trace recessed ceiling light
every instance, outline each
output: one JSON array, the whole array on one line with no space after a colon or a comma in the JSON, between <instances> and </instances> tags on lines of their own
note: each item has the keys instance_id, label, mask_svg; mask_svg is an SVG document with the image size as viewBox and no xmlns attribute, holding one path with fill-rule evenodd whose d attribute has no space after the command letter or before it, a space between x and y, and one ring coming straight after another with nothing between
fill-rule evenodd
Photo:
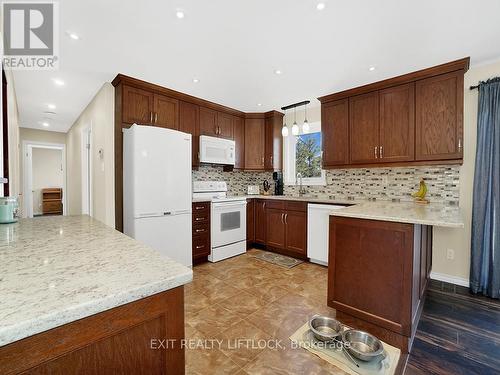
<instances>
[{"instance_id":1,"label":"recessed ceiling light","mask_svg":"<svg viewBox=\"0 0 500 375\"><path fill-rule=\"evenodd\" d=\"M184 11L180 10L177 10L176 13L176 17L179 19L183 19L185 16Z\"/></svg>"},{"instance_id":2,"label":"recessed ceiling light","mask_svg":"<svg viewBox=\"0 0 500 375\"><path fill-rule=\"evenodd\" d=\"M281 75L282 73L282 71L278 69L277 69L273 72L277 75Z\"/></svg>"},{"instance_id":3,"label":"recessed ceiling light","mask_svg":"<svg viewBox=\"0 0 500 375\"><path fill-rule=\"evenodd\" d=\"M316 10L321 10L325 9L325 3L321 2L319 2L316 7L318 9Z\"/></svg>"},{"instance_id":4,"label":"recessed ceiling light","mask_svg":"<svg viewBox=\"0 0 500 375\"><path fill-rule=\"evenodd\" d=\"M74 40L79 40L80 38L80 36L79 35L75 33L70 31L66 31L66 35L70 38Z\"/></svg>"},{"instance_id":5,"label":"recessed ceiling light","mask_svg":"<svg viewBox=\"0 0 500 375\"><path fill-rule=\"evenodd\" d=\"M369 71L373 71L377 68L375 66L371 66L370 68L369 66Z\"/></svg>"},{"instance_id":6,"label":"recessed ceiling light","mask_svg":"<svg viewBox=\"0 0 500 375\"><path fill-rule=\"evenodd\" d=\"M65 82L63 80L56 78L52 80L54 81L53 82L57 85L60 86L64 86L65 84Z\"/></svg>"},{"instance_id":7,"label":"recessed ceiling light","mask_svg":"<svg viewBox=\"0 0 500 375\"><path fill-rule=\"evenodd\" d=\"M257 103L257 106L261 107L262 105L262 103Z\"/></svg>"},{"instance_id":8,"label":"recessed ceiling light","mask_svg":"<svg viewBox=\"0 0 500 375\"><path fill-rule=\"evenodd\" d=\"M56 109L56 105L52 104L47 104L47 107L52 110Z\"/></svg>"},{"instance_id":9,"label":"recessed ceiling light","mask_svg":"<svg viewBox=\"0 0 500 375\"><path fill-rule=\"evenodd\" d=\"M48 127L51 125L47 122L42 122L41 124L43 125L41 126Z\"/></svg>"},{"instance_id":10,"label":"recessed ceiling light","mask_svg":"<svg viewBox=\"0 0 500 375\"><path fill-rule=\"evenodd\" d=\"M197 78L193 78L193 82L195 83L199 83L199 79Z\"/></svg>"}]
</instances>

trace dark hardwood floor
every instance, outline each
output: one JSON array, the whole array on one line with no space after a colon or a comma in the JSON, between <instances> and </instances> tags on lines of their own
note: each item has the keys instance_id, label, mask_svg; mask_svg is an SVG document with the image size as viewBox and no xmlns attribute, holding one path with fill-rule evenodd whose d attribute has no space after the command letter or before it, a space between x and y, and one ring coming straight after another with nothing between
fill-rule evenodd
<instances>
[{"instance_id":1,"label":"dark hardwood floor","mask_svg":"<svg viewBox=\"0 0 500 375\"><path fill-rule=\"evenodd\" d=\"M432 281L428 291L426 301L413 346L408 362L405 374L409 375L426 374L465 374L469 375L478 374L500 374L500 301L470 294L467 289L449 284Z\"/></svg>"}]
</instances>

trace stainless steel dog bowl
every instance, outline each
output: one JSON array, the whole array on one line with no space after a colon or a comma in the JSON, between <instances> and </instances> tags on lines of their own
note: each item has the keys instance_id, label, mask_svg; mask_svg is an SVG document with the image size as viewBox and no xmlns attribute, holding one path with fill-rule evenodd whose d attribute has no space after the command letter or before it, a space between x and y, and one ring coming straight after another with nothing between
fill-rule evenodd
<instances>
[{"instance_id":1,"label":"stainless steel dog bowl","mask_svg":"<svg viewBox=\"0 0 500 375\"><path fill-rule=\"evenodd\" d=\"M314 315L309 322L309 327L316 339L321 341L328 342L332 341L337 338L341 339L340 338L343 328L342 324L336 320L332 318L324 316Z\"/></svg>"},{"instance_id":2,"label":"stainless steel dog bowl","mask_svg":"<svg viewBox=\"0 0 500 375\"><path fill-rule=\"evenodd\" d=\"M374 336L361 330L350 329L342 332L342 339L345 347L353 357L363 361L369 361L374 359L381 355L384 350L382 342Z\"/></svg>"}]
</instances>

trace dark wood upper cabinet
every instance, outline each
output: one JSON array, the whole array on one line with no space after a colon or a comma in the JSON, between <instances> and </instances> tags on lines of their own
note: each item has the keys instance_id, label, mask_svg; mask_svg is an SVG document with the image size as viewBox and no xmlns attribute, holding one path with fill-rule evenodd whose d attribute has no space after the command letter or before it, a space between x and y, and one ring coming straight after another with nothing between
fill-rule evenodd
<instances>
[{"instance_id":1,"label":"dark wood upper cabinet","mask_svg":"<svg viewBox=\"0 0 500 375\"><path fill-rule=\"evenodd\" d=\"M350 159L351 163L360 164L378 162L379 158L378 154L379 140L379 96L378 91L349 98L350 152Z\"/></svg>"},{"instance_id":2,"label":"dark wood upper cabinet","mask_svg":"<svg viewBox=\"0 0 500 375\"><path fill-rule=\"evenodd\" d=\"M265 167L264 158L265 160L265 120L260 118L256 119L251 118L245 120L245 168L252 170L263 170Z\"/></svg>"},{"instance_id":3,"label":"dark wood upper cabinet","mask_svg":"<svg viewBox=\"0 0 500 375\"><path fill-rule=\"evenodd\" d=\"M234 116L222 112L218 112L217 115L217 125L218 127L217 132L217 136L220 137L224 138L233 139Z\"/></svg>"},{"instance_id":4,"label":"dark wood upper cabinet","mask_svg":"<svg viewBox=\"0 0 500 375\"><path fill-rule=\"evenodd\" d=\"M125 123L131 124L135 123L144 125L153 123L154 94L152 92L129 86L123 85L123 103L122 112L123 110L122 121Z\"/></svg>"},{"instance_id":5,"label":"dark wood upper cabinet","mask_svg":"<svg viewBox=\"0 0 500 375\"><path fill-rule=\"evenodd\" d=\"M272 112L270 116L265 118L265 147L264 166L265 170L274 171L282 169L282 151L283 147L281 131L283 118L283 114L276 112Z\"/></svg>"},{"instance_id":6,"label":"dark wood upper cabinet","mask_svg":"<svg viewBox=\"0 0 500 375\"><path fill-rule=\"evenodd\" d=\"M284 218L286 229L286 244L285 248L289 251L298 254L302 256L306 256L307 242L307 213L303 212L287 210Z\"/></svg>"},{"instance_id":7,"label":"dark wood upper cabinet","mask_svg":"<svg viewBox=\"0 0 500 375\"><path fill-rule=\"evenodd\" d=\"M378 155L380 162L413 161L415 159L414 155L415 125L415 87L414 83L410 83L393 87L379 91L380 113L380 137Z\"/></svg>"},{"instance_id":8,"label":"dark wood upper cabinet","mask_svg":"<svg viewBox=\"0 0 500 375\"><path fill-rule=\"evenodd\" d=\"M323 167L339 165L345 165L349 163L349 102L347 98L322 105L321 110L322 149L323 153L322 157Z\"/></svg>"},{"instance_id":9,"label":"dark wood upper cabinet","mask_svg":"<svg viewBox=\"0 0 500 375\"><path fill-rule=\"evenodd\" d=\"M156 126L168 128L178 130L179 102L177 99L170 98L166 96L158 94L154 94L153 120L153 124Z\"/></svg>"},{"instance_id":10,"label":"dark wood upper cabinet","mask_svg":"<svg viewBox=\"0 0 500 375\"><path fill-rule=\"evenodd\" d=\"M217 137L218 133L217 116L217 111L204 107L200 107L199 112L199 125L200 135L205 135Z\"/></svg>"},{"instance_id":11,"label":"dark wood upper cabinet","mask_svg":"<svg viewBox=\"0 0 500 375\"><path fill-rule=\"evenodd\" d=\"M243 169L245 166L244 161L245 163L245 152L244 154L245 146L245 135L244 120L239 117L233 116L233 132L235 144L235 162L234 169Z\"/></svg>"},{"instance_id":12,"label":"dark wood upper cabinet","mask_svg":"<svg viewBox=\"0 0 500 375\"><path fill-rule=\"evenodd\" d=\"M286 236L286 227L284 219L286 213L282 210L276 209L266 209L266 219L267 227L266 225L267 232L266 245L277 248L284 249L286 248L286 244L285 240Z\"/></svg>"},{"instance_id":13,"label":"dark wood upper cabinet","mask_svg":"<svg viewBox=\"0 0 500 375\"><path fill-rule=\"evenodd\" d=\"M463 70L449 73L422 80L416 81L416 160L434 160L461 159L463 155Z\"/></svg>"},{"instance_id":14,"label":"dark wood upper cabinet","mask_svg":"<svg viewBox=\"0 0 500 375\"><path fill-rule=\"evenodd\" d=\"M183 132L188 133L192 135L192 166L197 167L199 164L199 159L198 155L199 149L199 106L188 102L181 101L179 104L179 130Z\"/></svg>"},{"instance_id":15,"label":"dark wood upper cabinet","mask_svg":"<svg viewBox=\"0 0 500 375\"><path fill-rule=\"evenodd\" d=\"M255 235L255 242L264 245L266 244L266 201L258 199L259 200L255 200L254 214L255 232L254 237Z\"/></svg>"}]
</instances>

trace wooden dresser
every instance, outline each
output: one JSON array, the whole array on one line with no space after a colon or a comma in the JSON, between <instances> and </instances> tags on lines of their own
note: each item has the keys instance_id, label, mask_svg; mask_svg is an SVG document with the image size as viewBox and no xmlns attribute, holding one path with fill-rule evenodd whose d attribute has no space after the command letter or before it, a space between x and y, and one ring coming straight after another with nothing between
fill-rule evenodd
<instances>
[{"instance_id":1,"label":"wooden dresser","mask_svg":"<svg viewBox=\"0 0 500 375\"><path fill-rule=\"evenodd\" d=\"M208 256L211 252L210 222L210 202L192 202L192 249L193 265L208 261Z\"/></svg>"},{"instance_id":2,"label":"wooden dresser","mask_svg":"<svg viewBox=\"0 0 500 375\"><path fill-rule=\"evenodd\" d=\"M63 211L62 196L63 192L62 188L46 188L42 190L42 209L44 215L62 215Z\"/></svg>"}]
</instances>

